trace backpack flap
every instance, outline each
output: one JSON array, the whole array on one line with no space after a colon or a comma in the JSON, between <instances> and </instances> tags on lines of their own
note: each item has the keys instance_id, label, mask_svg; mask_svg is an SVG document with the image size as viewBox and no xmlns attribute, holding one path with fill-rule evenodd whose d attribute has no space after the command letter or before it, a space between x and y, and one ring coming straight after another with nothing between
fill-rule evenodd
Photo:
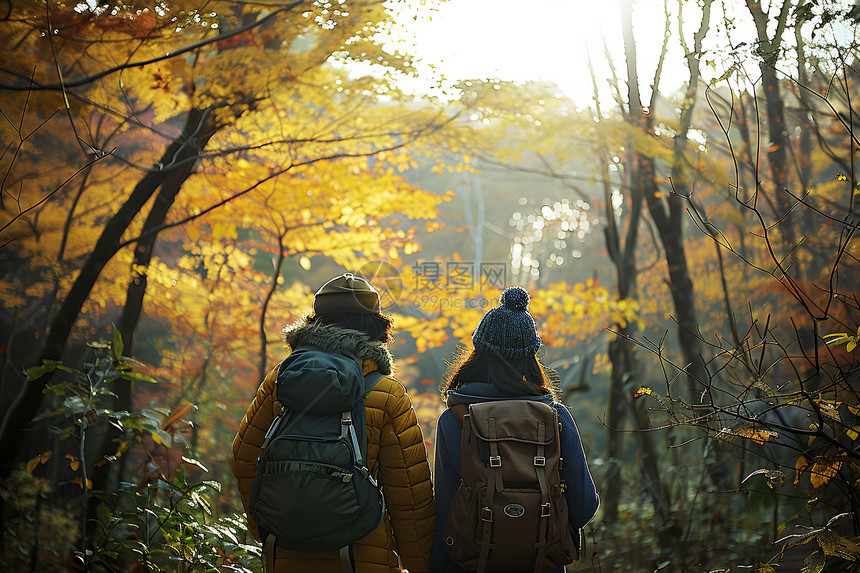
<instances>
[{"instance_id":1,"label":"backpack flap","mask_svg":"<svg viewBox=\"0 0 860 573\"><path fill-rule=\"evenodd\" d=\"M525 400L507 400L472 404L469 408L470 431L474 436L479 455L484 463L491 467L495 464L500 464L502 487L512 488L535 483L536 475L535 466L549 464L545 471L557 474L558 470L557 412L553 406L542 402ZM505 459L512 460L505 464Z\"/></svg>"},{"instance_id":2,"label":"backpack flap","mask_svg":"<svg viewBox=\"0 0 860 573\"><path fill-rule=\"evenodd\" d=\"M276 390L276 397L279 402L295 411L332 413L352 409L355 404L361 401L366 393L362 364L355 356L328 352L320 348L312 346L301 346L293 351L279 366Z\"/></svg>"},{"instance_id":3,"label":"backpack flap","mask_svg":"<svg viewBox=\"0 0 860 573\"><path fill-rule=\"evenodd\" d=\"M465 569L480 571L543 571L572 562L576 551L569 533L567 505L561 488L559 471L560 451L557 411L553 405L533 400L501 400L472 404L464 417L461 438L461 479L451 504L445 530L444 542L451 559Z\"/></svg>"},{"instance_id":4,"label":"backpack flap","mask_svg":"<svg viewBox=\"0 0 860 573\"><path fill-rule=\"evenodd\" d=\"M535 444L550 445L556 440L553 431L546 431L540 436L535 421L542 422L547 426L555 424L557 420L557 413L554 407L542 402L527 400L506 400L502 401L484 402L469 405L469 411L473 429L479 438L486 441L514 441ZM496 425L494 437L490 436L490 418L504 420L503 424Z\"/></svg>"}]
</instances>

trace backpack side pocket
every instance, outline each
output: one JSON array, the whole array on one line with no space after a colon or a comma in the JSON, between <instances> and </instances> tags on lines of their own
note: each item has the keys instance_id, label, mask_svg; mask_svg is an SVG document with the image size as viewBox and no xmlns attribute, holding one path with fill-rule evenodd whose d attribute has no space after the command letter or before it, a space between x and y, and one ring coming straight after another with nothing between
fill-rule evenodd
<instances>
[{"instance_id":1,"label":"backpack side pocket","mask_svg":"<svg viewBox=\"0 0 860 573\"><path fill-rule=\"evenodd\" d=\"M470 558L478 554L479 550L477 541L478 531L477 525L478 519L478 497L475 491L461 479L451 503L444 531L443 543L448 554L457 563L468 563ZM474 559L475 565L478 560Z\"/></svg>"}]
</instances>

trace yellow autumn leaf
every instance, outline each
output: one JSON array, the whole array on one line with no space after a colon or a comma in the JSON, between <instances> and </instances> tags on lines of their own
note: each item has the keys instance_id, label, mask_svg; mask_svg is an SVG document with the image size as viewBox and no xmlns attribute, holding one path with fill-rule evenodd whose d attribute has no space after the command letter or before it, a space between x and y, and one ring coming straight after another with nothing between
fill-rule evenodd
<instances>
[{"instance_id":1,"label":"yellow autumn leaf","mask_svg":"<svg viewBox=\"0 0 860 573\"><path fill-rule=\"evenodd\" d=\"M311 261L307 256L303 256L299 258L299 263L302 269L306 270L310 270L311 268Z\"/></svg>"},{"instance_id":2,"label":"yellow autumn leaf","mask_svg":"<svg viewBox=\"0 0 860 573\"><path fill-rule=\"evenodd\" d=\"M130 446L130 442L126 441L122 441L124 442L121 442L115 454L113 454L117 457L119 457L128 450Z\"/></svg>"},{"instance_id":3,"label":"yellow autumn leaf","mask_svg":"<svg viewBox=\"0 0 860 573\"><path fill-rule=\"evenodd\" d=\"M860 556L860 544L858 544L857 538L851 539L844 538L840 536L836 536L834 550L832 554L833 556L837 556L850 561L857 561Z\"/></svg>"},{"instance_id":4,"label":"yellow autumn leaf","mask_svg":"<svg viewBox=\"0 0 860 573\"><path fill-rule=\"evenodd\" d=\"M803 567L801 570L805 573L821 573L824 569L826 563L826 559L822 551L816 551L805 557Z\"/></svg>"},{"instance_id":5,"label":"yellow autumn leaf","mask_svg":"<svg viewBox=\"0 0 860 573\"><path fill-rule=\"evenodd\" d=\"M643 395L653 395L654 393L650 388L643 386L641 386L634 394L634 398L637 398Z\"/></svg>"},{"instance_id":6,"label":"yellow autumn leaf","mask_svg":"<svg viewBox=\"0 0 860 573\"><path fill-rule=\"evenodd\" d=\"M168 446L158 433L154 432L151 435L153 440L156 444L164 446Z\"/></svg>"},{"instance_id":7,"label":"yellow autumn leaf","mask_svg":"<svg viewBox=\"0 0 860 573\"><path fill-rule=\"evenodd\" d=\"M847 342L852 337L846 333L834 333L822 336L828 346L841 344Z\"/></svg>"},{"instance_id":8,"label":"yellow autumn leaf","mask_svg":"<svg viewBox=\"0 0 860 573\"><path fill-rule=\"evenodd\" d=\"M804 456L800 455L796 463L795 468L795 477L793 483L795 487L798 485L802 472L809 466L808 462Z\"/></svg>"},{"instance_id":9,"label":"yellow autumn leaf","mask_svg":"<svg viewBox=\"0 0 860 573\"><path fill-rule=\"evenodd\" d=\"M761 445L770 440L770 438L778 437L778 433L772 430L749 428L740 428L731 432L733 435L751 440L755 443Z\"/></svg>"},{"instance_id":10,"label":"yellow autumn leaf","mask_svg":"<svg viewBox=\"0 0 860 573\"><path fill-rule=\"evenodd\" d=\"M822 414L828 417L837 421L841 421L841 417L838 410L842 402L831 401L818 399L814 401L819 405Z\"/></svg>"},{"instance_id":11,"label":"yellow autumn leaf","mask_svg":"<svg viewBox=\"0 0 860 573\"><path fill-rule=\"evenodd\" d=\"M810 481L815 489L823 485L827 485L832 478L835 477L842 466L843 460L837 457L825 458L816 460L811 469Z\"/></svg>"}]
</instances>

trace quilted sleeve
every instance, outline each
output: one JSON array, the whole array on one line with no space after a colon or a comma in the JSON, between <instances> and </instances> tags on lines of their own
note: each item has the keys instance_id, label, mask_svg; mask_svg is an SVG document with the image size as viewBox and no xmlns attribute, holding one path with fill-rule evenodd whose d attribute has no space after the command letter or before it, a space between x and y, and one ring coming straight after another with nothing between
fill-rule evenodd
<instances>
[{"instance_id":1,"label":"quilted sleeve","mask_svg":"<svg viewBox=\"0 0 860 573\"><path fill-rule=\"evenodd\" d=\"M258 389L256 394L240 424L238 432L232 444L232 465L233 473L236 479L242 503L247 517L250 530L259 541L259 535L256 526L249 512L249 500L256 471L256 461L261 453L265 434L269 428L276 414L276 409L280 408L274 398L275 383L277 378L277 368L274 368L266 377Z\"/></svg>"},{"instance_id":2,"label":"quilted sleeve","mask_svg":"<svg viewBox=\"0 0 860 573\"><path fill-rule=\"evenodd\" d=\"M423 434L405 386L393 379L385 398L383 427L380 435L379 476L397 547L405 568L412 573L425 573L429 571L429 562L434 530L435 506L430 471Z\"/></svg>"}]
</instances>

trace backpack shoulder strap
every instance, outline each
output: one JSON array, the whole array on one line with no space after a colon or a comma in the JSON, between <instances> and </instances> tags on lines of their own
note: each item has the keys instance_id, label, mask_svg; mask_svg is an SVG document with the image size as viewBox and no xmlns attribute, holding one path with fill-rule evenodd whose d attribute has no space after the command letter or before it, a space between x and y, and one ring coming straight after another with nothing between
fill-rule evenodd
<instances>
[{"instance_id":1,"label":"backpack shoulder strap","mask_svg":"<svg viewBox=\"0 0 860 573\"><path fill-rule=\"evenodd\" d=\"M367 462L366 455L366 438L364 428L364 400L384 375L377 370L364 375L364 384L362 400L355 404L354 409L342 412L341 419L342 438L351 441L356 457L356 467L365 477L371 479L375 486L374 470L366 467ZM356 422L360 422L361 428L360 433L356 428Z\"/></svg>"},{"instance_id":2,"label":"backpack shoulder strap","mask_svg":"<svg viewBox=\"0 0 860 573\"><path fill-rule=\"evenodd\" d=\"M378 370L374 371L370 372L364 376L364 382L365 384L363 396L366 397L375 386L385 375Z\"/></svg>"},{"instance_id":3,"label":"backpack shoulder strap","mask_svg":"<svg viewBox=\"0 0 860 573\"><path fill-rule=\"evenodd\" d=\"M455 416L459 422L461 426L463 425L464 417L468 412L468 406L465 404L455 404L449 408Z\"/></svg>"}]
</instances>

